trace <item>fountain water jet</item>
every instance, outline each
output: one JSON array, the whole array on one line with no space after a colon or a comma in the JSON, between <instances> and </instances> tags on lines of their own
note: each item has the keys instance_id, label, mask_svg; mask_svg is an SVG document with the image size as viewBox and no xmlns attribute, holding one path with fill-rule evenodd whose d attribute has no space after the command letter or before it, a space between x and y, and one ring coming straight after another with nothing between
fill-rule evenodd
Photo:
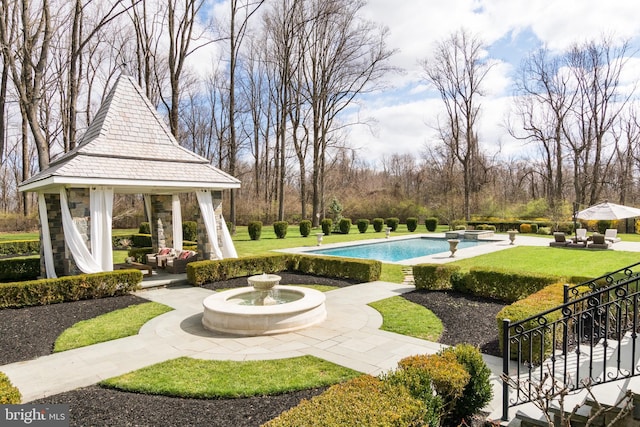
<instances>
[{"instance_id":1,"label":"fountain water jet","mask_svg":"<svg viewBox=\"0 0 640 427\"><path fill-rule=\"evenodd\" d=\"M202 322L205 328L214 331L247 336L267 335L295 331L321 322L326 319L325 297L323 293L312 289L293 286L279 286L280 276L272 274L264 274L249 277L248 282L252 286L225 291L209 296L203 301L204 311Z\"/></svg>"}]
</instances>

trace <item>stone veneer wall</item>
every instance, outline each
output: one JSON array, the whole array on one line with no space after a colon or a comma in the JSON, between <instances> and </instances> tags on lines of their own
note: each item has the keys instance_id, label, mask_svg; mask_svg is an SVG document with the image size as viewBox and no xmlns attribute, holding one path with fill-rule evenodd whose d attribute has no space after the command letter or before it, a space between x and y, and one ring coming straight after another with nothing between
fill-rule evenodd
<instances>
[{"instance_id":1,"label":"stone veneer wall","mask_svg":"<svg viewBox=\"0 0 640 427\"><path fill-rule=\"evenodd\" d=\"M173 236L172 213L172 195L151 195L151 223L152 234L151 236L153 249L156 253L159 247L173 247ZM164 233L164 246L162 246L158 239L158 220L161 221Z\"/></svg>"},{"instance_id":2,"label":"stone veneer wall","mask_svg":"<svg viewBox=\"0 0 640 427\"><path fill-rule=\"evenodd\" d=\"M73 188L68 191L67 197L71 216L86 246L90 250L91 245L90 234L90 188ZM81 274L82 272L77 266L70 251L65 244L65 273L72 275Z\"/></svg>"},{"instance_id":3,"label":"stone veneer wall","mask_svg":"<svg viewBox=\"0 0 640 427\"><path fill-rule=\"evenodd\" d=\"M59 194L44 194L47 212L54 264L56 275L60 276L64 275L66 271L65 266L65 256L66 246L65 244L60 205L60 198ZM42 229L40 222L40 268L42 277L46 277L46 271L44 253L44 248L42 244Z\"/></svg>"},{"instance_id":4,"label":"stone veneer wall","mask_svg":"<svg viewBox=\"0 0 640 427\"><path fill-rule=\"evenodd\" d=\"M215 253L213 252L212 247L207 234L206 227L202 218L201 212L198 208L196 215L198 247L199 258L205 260L216 259ZM212 195L214 210L216 218L216 223L218 238L218 245L222 248L221 233L221 223L219 219L222 214L222 191L212 191Z\"/></svg>"}]
</instances>

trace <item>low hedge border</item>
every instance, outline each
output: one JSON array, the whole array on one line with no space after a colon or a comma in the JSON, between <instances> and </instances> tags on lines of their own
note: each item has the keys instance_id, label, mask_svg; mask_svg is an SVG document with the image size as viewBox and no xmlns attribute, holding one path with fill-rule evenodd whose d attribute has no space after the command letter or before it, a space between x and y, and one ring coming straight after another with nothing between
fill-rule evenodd
<instances>
[{"instance_id":1,"label":"low hedge border","mask_svg":"<svg viewBox=\"0 0 640 427\"><path fill-rule=\"evenodd\" d=\"M542 289L510 305L505 307L496 315L496 319L498 328L498 335L500 350L502 353L504 347L503 338L503 319L509 319L512 324L525 320L558 306L563 305L564 282L557 282ZM534 339L532 350L533 360L527 361L535 363L539 362L541 339ZM545 315L548 324L560 319L562 315L561 310L556 310ZM529 354L531 344L531 340L523 340L521 344L521 354L526 358ZM537 321L537 317L523 324L525 330L539 327L540 325ZM546 339L545 344L544 357L550 354L554 344L551 339ZM517 357L517 345L511 348L511 358ZM562 340L562 333L557 333L557 339ZM551 330L548 335L551 336Z\"/></svg>"},{"instance_id":2,"label":"low hedge border","mask_svg":"<svg viewBox=\"0 0 640 427\"><path fill-rule=\"evenodd\" d=\"M40 240L16 240L14 241L6 241L0 242L0 256L22 256L27 255L38 254L40 250Z\"/></svg>"},{"instance_id":3,"label":"low hedge border","mask_svg":"<svg viewBox=\"0 0 640 427\"><path fill-rule=\"evenodd\" d=\"M40 276L40 257L34 258L15 258L0 260L0 282L7 282L29 280L33 280Z\"/></svg>"},{"instance_id":4,"label":"low hedge border","mask_svg":"<svg viewBox=\"0 0 640 427\"><path fill-rule=\"evenodd\" d=\"M294 254L276 254L272 255L232 258L220 260L209 260L192 262L187 265L187 278L190 284L201 287L203 284L256 274L286 271L317 275L335 278L356 280L362 282L371 282L379 279L381 273L382 263L378 261L368 260L357 260L335 257L325 257Z\"/></svg>"},{"instance_id":5,"label":"low hedge border","mask_svg":"<svg viewBox=\"0 0 640 427\"><path fill-rule=\"evenodd\" d=\"M474 267L467 272L461 272L459 267L451 265L422 264L413 267L414 282L417 289L440 290L450 289L483 297L487 297L509 302L517 301L532 294L561 279L556 276L496 270L488 270Z\"/></svg>"},{"instance_id":6,"label":"low hedge border","mask_svg":"<svg viewBox=\"0 0 640 427\"><path fill-rule=\"evenodd\" d=\"M0 284L0 309L52 304L57 303L124 295L141 288L142 274L140 270L117 270L119 271L69 276L52 279L43 279L20 282L4 283Z\"/></svg>"}]
</instances>

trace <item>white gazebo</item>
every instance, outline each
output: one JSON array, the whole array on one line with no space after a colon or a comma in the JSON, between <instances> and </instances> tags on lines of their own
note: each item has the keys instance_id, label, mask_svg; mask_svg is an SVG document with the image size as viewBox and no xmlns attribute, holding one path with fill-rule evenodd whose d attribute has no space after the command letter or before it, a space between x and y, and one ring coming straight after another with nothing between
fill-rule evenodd
<instances>
[{"instance_id":1,"label":"white gazebo","mask_svg":"<svg viewBox=\"0 0 640 427\"><path fill-rule=\"evenodd\" d=\"M222 190L240 188L240 181L210 164L208 160L180 146L140 87L131 77L122 75L118 79L75 149L52 161L48 168L21 183L18 190L38 193L41 234L41 266L47 277L69 274L109 271L113 269L111 229L113 194L144 194L145 209L152 231L152 242L155 250L161 245L154 228L161 224L165 232L166 244L176 249L182 249L182 223L179 193L195 193L201 210L198 219L198 253L200 259L219 259L237 256L222 214Z\"/></svg>"}]
</instances>

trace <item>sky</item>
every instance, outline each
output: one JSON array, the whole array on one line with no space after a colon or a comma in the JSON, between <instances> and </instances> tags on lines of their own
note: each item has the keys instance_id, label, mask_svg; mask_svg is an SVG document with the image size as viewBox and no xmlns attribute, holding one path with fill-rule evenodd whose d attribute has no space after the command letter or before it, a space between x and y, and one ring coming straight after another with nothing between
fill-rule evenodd
<instances>
[{"instance_id":1,"label":"sky","mask_svg":"<svg viewBox=\"0 0 640 427\"><path fill-rule=\"evenodd\" d=\"M500 150L500 156L506 159L522 157L532 148L512 139L508 134L504 124L512 104L514 76L523 58L544 45L554 53L562 54L571 44L600 39L604 35L630 40L635 56L628 64L626 78L630 81L638 80L640 75L640 1L636 0L370 0L361 10L362 17L385 26L389 29L388 48L397 50L390 63L404 72L388 77L386 89L361 99L356 108L351 108L352 116L344 120L349 122L366 120L371 125L350 127L348 138L350 146L359 149L360 158L365 158L371 166L379 168L389 153L420 155L426 146L437 143L435 127L444 104L426 82L420 62L429 57L435 44L463 27L484 41L488 47L487 55L494 64L486 78L486 95L482 100L479 134L481 147L492 156ZM228 0L210 0L215 4L211 9L214 15L226 15L229 9Z\"/></svg>"},{"instance_id":2,"label":"sky","mask_svg":"<svg viewBox=\"0 0 640 427\"><path fill-rule=\"evenodd\" d=\"M481 38L488 46L488 57L497 62L486 79L487 96L482 100L482 111L480 119L480 144L493 155L499 148L503 158L515 158L531 149L508 136L504 123L512 103L514 75L523 58L536 49L545 46L555 53L563 53L572 43L601 38L602 34L631 39L631 50L640 50L640 2L635 0L463 0L370 0L361 12L369 19L387 26L390 31L388 46L399 51L392 57L392 63L406 71L389 80L393 87L368 98L360 104L358 116L374 118L373 131L364 125L351 129L349 138L353 145L359 147L380 165L380 161L390 153L413 154L424 151L425 144L434 144L436 137L434 127L442 110L442 102L426 83L420 61L430 56L433 45L463 27ZM640 75L640 52L636 52L636 58L629 62L627 78L638 79Z\"/></svg>"}]
</instances>

